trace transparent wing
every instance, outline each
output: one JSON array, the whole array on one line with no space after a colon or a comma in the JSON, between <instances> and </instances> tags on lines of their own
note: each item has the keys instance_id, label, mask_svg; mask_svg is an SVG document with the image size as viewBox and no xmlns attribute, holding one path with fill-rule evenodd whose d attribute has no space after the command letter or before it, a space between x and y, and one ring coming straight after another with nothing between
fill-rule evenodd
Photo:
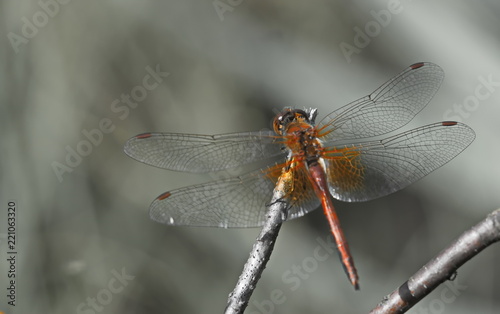
<instances>
[{"instance_id":1,"label":"transparent wing","mask_svg":"<svg viewBox=\"0 0 500 314\"><path fill-rule=\"evenodd\" d=\"M350 145L340 148L327 149L324 159L327 164L327 173L329 180L331 194L336 198L343 201L365 201L380 197L397 191L420 179L434 170L440 167L452 159L465 149L475 138L474 131L465 124L454 122L440 122L415 129L381 140Z\"/></svg>"},{"instance_id":2,"label":"transparent wing","mask_svg":"<svg viewBox=\"0 0 500 314\"><path fill-rule=\"evenodd\" d=\"M141 162L161 168L179 171L185 171L201 173L209 172L232 168L260 160L274 157L282 153L281 149L282 145L272 131L237 133L217 135L205 135L162 133L146 133L138 135L128 140L123 148L127 155Z\"/></svg>"},{"instance_id":3,"label":"transparent wing","mask_svg":"<svg viewBox=\"0 0 500 314\"><path fill-rule=\"evenodd\" d=\"M326 141L340 141L370 137L387 133L395 130L407 124L419 112L427 105L439 88L444 77L444 72L437 64L420 62L412 65L398 75L381 86L371 94L338 109L328 115L318 123L319 136Z\"/></svg>"},{"instance_id":4,"label":"transparent wing","mask_svg":"<svg viewBox=\"0 0 500 314\"><path fill-rule=\"evenodd\" d=\"M229 228L234 227L253 227L260 226L265 222L267 206L271 200L277 178L281 172L282 165L278 165L267 171L260 170L238 177L191 186L164 193L154 200L150 207L150 217L157 222L169 225L217 227ZM318 207L319 202L316 198L308 180L305 168L302 167L293 172L294 182L303 179L301 184L297 184L289 198L292 200L287 219L297 218Z\"/></svg>"}]
</instances>

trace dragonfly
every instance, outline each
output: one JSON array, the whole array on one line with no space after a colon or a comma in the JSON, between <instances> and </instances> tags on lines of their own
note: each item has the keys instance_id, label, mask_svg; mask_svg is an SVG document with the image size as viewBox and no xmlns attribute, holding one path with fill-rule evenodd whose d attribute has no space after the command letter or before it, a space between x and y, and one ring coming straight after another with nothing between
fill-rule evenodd
<instances>
[{"instance_id":1,"label":"dragonfly","mask_svg":"<svg viewBox=\"0 0 500 314\"><path fill-rule=\"evenodd\" d=\"M390 136L386 134L405 126L428 104L439 88L444 78L444 72L437 64L421 62L412 65L368 95L335 110L316 123L317 109L300 109L286 108L273 119L273 130L213 135L166 133L143 133L128 139L123 148L127 155L146 164L170 170L197 173L217 172L265 161L267 166L241 175L177 189L160 194L150 205L149 214L153 220L167 225L221 227L260 227L266 219L266 212L278 179L286 177L287 220L298 218L321 206L335 240L341 262L349 280L355 289L359 289L359 278L332 199L348 202L361 202L376 199L402 189L450 161L467 147L475 138L474 130L462 123L451 121L438 122ZM385 134L385 139L371 139Z\"/></svg>"}]
</instances>

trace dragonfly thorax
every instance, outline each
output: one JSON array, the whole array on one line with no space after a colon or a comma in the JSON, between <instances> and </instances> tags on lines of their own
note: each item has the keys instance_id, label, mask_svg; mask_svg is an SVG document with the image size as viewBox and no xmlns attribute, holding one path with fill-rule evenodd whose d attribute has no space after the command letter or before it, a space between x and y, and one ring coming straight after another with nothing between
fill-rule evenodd
<instances>
[{"instance_id":1,"label":"dragonfly thorax","mask_svg":"<svg viewBox=\"0 0 500 314\"><path fill-rule=\"evenodd\" d=\"M323 151L323 146L320 140L317 136L317 131L315 127L306 122L293 122L288 125L285 134L285 145L290 152L290 156L298 162L304 162L308 165L312 163L316 163L320 158Z\"/></svg>"}]
</instances>

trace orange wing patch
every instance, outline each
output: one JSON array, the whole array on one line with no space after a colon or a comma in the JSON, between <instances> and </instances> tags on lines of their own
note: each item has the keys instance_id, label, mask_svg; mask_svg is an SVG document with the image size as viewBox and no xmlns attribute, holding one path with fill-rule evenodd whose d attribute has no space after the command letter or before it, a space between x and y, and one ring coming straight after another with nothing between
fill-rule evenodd
<instances>
[{"instance_id":1,"label":"orange wing patch","mask_svg":"<svg viewBox=\"0 0 500 314\"><path fill-rule=\"evenodd\" d=\"M292 204L301 207L305 204L312 201L314 199L316 199L316 195L310 179L309 178L309 174L303 162L295 162L294 166L291 168L293 171L293 186L292 190L291 197Z\"/></svg>"},{"instance_id":2,"label":"orange wing patch","mask_svg":"<svg viewBox=\"0 0 500 314\"><path fill-rule=\"evenodd\" d=\"M324 152L323 157L327 165L326 169L328 178L330 184L337 189L339 193L355 191L364 188L364 167L361 162L361 152L354 146L352 147L336 148Z\"/></svg>"},{"instance_id":3,"label":"orange wing patch","mask_svg":"<svg viewBox=\"0 0 500 314\"><path fill-rule=\"evenodd\" d=\"M288 200L292 205L300 207L312 201L316 196L312 185L310 181L308 172L303 161L297 160L297 158L293 158L292 160L284 163L274 165L266 170L266 175L275 185L281 175L285 175L286 180L285 185ZM283 168L287 169L284 173Z\"/></svg>"}]
</instances>

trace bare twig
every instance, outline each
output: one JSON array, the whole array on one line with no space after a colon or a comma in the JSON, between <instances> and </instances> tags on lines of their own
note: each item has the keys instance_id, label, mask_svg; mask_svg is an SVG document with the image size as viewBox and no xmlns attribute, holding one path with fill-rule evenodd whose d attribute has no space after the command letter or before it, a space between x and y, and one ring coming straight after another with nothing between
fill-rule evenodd
<instances>
[{"instance_id":1,"label":"bare twig","mask_svg":"<svg viewBox=\"0 0 500 314\"><path fill-rule=\"evenodd\" d=\"M259 235L235 287L229 296L225 312L227 314L243 313L248 304L249 300L264 269L271 254L282 223L286 218L286 212L288 205L285 199L287 192L286 176L290 174L284 172L278 181L274 190L273 197L270 204L265 223Z\"/></svg>"},{"instance_id":2,"label":"bare twig","mask_svg":"<svg viewBox=\"0 0 500 314\"><path fill-rule=\"evenodd\" d=\"M371 314L388 313L403 313L408 310L446 280L452 280L456 275L456 270L462 265L480 252L488 246L500 240L500 209L491 213L482 221L464 233L452 244L441 252L434 258L397 289L389 295L384 298L379 305L370 312Z\"/></svg>"}]
</instances>

